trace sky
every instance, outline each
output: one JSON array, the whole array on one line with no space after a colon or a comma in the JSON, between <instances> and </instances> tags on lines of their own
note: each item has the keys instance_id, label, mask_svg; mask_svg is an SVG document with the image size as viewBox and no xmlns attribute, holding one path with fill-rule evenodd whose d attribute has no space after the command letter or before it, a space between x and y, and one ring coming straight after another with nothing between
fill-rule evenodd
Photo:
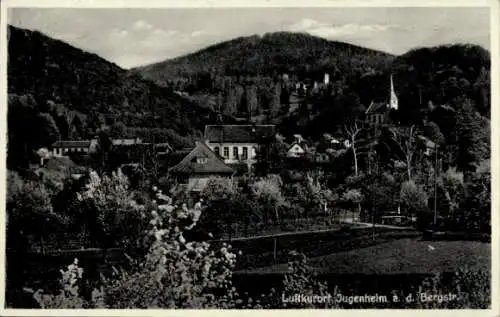
<instances>
[{"instance_id":1,"label":"sky","mask_svg":"<svg viewBox=\"0 0 500 317\"><path fill-rule=\"evenodd\" d=\"M125 68L129 68L161 61L193 52L213 44L237 37L279 31L305 32L331 40L341 41L396 54L402 54L413 48L446 44L463 43L479 44L486 49L490 48L489 8L462 7L452 8L448 7L436 8L429 7L383 8L379 7L363 8L336 8L332 7L314 8L295 8L121 8L11 8L8 13L8 23L15 26L40 31L51 37L59 39L77 47L96 54Z\"/></svg>"}]
</instances>

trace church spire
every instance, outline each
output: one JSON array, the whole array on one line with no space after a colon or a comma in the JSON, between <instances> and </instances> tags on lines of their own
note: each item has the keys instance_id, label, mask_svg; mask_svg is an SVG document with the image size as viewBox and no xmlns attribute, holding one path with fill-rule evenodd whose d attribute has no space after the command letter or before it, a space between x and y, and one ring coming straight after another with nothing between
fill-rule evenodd
<instances>
[{"instance_id":1,"label":"church spire","mask_svg":"<svg viewBox=\"0 0 500 317\"><path fill-rule=\"evenodd\" d=\"M398 109L398 99L395 92L394 87L392 73L390 76L390 103L389 105L391 109L399 110Z\"/></svg>"}]
</instances>

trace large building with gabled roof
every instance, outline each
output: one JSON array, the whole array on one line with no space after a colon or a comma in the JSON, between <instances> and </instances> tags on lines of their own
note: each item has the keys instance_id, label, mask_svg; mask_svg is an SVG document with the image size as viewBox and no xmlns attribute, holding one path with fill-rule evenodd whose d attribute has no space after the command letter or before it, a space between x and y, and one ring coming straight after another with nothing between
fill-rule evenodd
<instances>
[{"instance_id":1,"label":"large building with gabled roof","mask_svg":"<svg viewBox=\"0 0 500 317\"><path fill-rule=\"evenodd\" d=\"M177 162L173 166L169 168L169 173L176 178L179 183L185 186L188 191L197 192L202 191L211 177L231 177L235 172L233 168L225 164L221 158L208 147L205 143L197 141L194 148L189 151L183 151L182 155L176 157L181 160ZM177 156L175 152L171 154L172 157Z\"/></svg>"},{"instance_id":2,"label":"large building with gabled roof","mask_svg":"<svg viewBox=\"0 0 500 317\"><path fill-rule=\"evenodd\" d=\"M257 150L262 140L266 138L274 137L276 133L275 125L206 125L204 135L205 143L209 148L223 159L226 164L236 164L240 163L253 164L256 160Z\"/></svg>"}]
</instances>

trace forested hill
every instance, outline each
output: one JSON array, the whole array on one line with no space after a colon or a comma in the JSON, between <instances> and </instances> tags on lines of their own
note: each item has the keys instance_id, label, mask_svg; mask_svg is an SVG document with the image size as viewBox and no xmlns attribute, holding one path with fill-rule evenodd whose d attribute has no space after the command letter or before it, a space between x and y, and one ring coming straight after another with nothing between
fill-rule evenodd
<instances>
[{"instance_id":1,"label":"forested hill","mask_svg":"<svg viewBox=\"0 0 500 317\"><path fill-rule=\"evenodd\" d=\"M142 133L141 137L145 137L145 129L157 128L156 132L175 145L184 146L195 135L199 134L206 123L217 118L211 110L199 107L168 89L157 85L118 66L94 54L89 53L58 40L53 39L39 32L8 26L8 82L9 104L9 136L11 141L34 143L29 146L46 146L55 138L70 138L75 139L92 137L96 129L102 124L119 126L123 131L135 127ZM16 131L15 126L26 126L31 123L36 126L35 122L31 122L30 114L37 123L41 114L44 118L40 128L47 129L47 121L54 133L36 142L30 136L22 137L22 131ZM21 112L29 108L29 115Z\"/></svg>"},{"instance_id":2,"label":"forested hill","mask_svg":"<svg viewBox=\"0 0 500 317\"><path fill-rule=\"evenodd\" d=\"M300 77L316 78L321 81L325 72L327 72L334 76L340 74L357 70L361 73L368 70L384 68L394 58L389 54L340 42L331 41L303 33L276 32L266 34L262 36L257 35L242 37L216 44L191 54L142 67L132 70L144 76L163 83L180 78L185 78L208 72L229 76L246 75L272 76L284 73L295 74Z\"/></svg>"},{"instance_id":3,"label":"forested hill","mask_svg":"<svg viewBox=\"0 0 500 317\"><path fill-rule=\"evenodd\" d=\"M414 49L396 58L392 64L391 71L394 75L397 88L400 92L400 102L410 109L418 109L420 105L427 106L427 101L431 100L435 104L445 104L452 105L455 98L463 96L473 101L476 108L482 116L489 117L490 111L490 52L478 45L456 44L425 48Z\"/></svg>"}]
</instances>

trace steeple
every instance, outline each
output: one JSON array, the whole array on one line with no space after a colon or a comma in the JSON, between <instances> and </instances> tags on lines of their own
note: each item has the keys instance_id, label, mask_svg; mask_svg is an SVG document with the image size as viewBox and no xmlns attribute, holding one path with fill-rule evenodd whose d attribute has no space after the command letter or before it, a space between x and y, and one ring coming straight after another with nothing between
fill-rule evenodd
<instances>
[{"instance_id":1,"label":"steeple","mask_svg":"<svg viewBox=\"0 0 500 317\"><path fill-rule=\"evenodd\" d=\"M394 87L392 75L391 73L390 80L390 101L389 105L391 109L399 110L398 109L398 99L395 92Z\"/></svg>"}]
</instances>

